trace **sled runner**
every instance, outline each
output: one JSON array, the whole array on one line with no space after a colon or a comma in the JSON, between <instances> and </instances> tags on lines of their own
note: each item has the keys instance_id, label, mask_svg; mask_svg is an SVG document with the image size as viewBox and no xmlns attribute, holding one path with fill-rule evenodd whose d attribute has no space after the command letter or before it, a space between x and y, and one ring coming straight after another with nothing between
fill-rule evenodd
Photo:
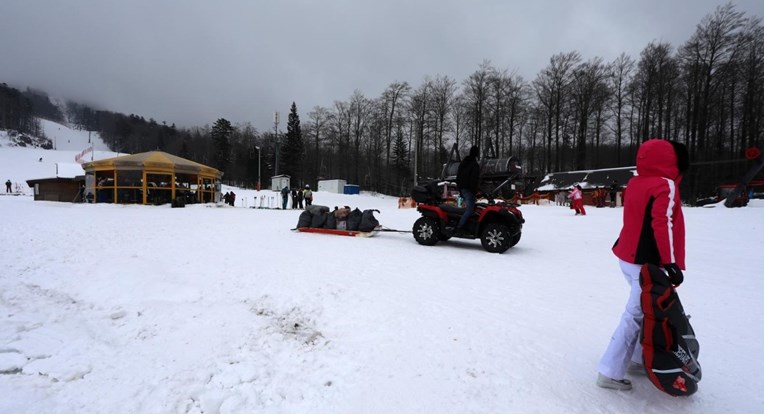
<instances>
[{"instance_id":1,"label":"sled runner","mask_svg":"<svg viewBox=\"0 0 765 414\"><path fill-rule=\"evenodd\" d=\"M356 231L350 230L332 229L320 228L304 227L292 229L293 231L309 233L314 233L334 235L342 236L359 237L372 237L376 235L381 230L380 225L371 231Z\"/></svg>"},{"instance_id":2,"label":"sled runner","mask_svg":"<svg viewBox=\"0 0 765 414\"><path fill-rule=\"evenodd\" d=\"M644 366L649 379L658 389L672 396L690 396L698 390L697 384L701 379L701 368L697 360L699 352L699 345L689 321L689 317L685 313L677 293L663 270L653 264L645 264L640 272L641 296L641 306L644 314L644 318L640 336L643 349Z\"/></svg>"}]
</instances>

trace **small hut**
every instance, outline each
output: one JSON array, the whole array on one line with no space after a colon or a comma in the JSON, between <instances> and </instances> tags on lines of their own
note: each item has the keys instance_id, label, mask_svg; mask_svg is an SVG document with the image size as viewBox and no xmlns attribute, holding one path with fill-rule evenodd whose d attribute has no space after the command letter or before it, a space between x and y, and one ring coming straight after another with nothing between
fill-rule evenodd
<instances>
[{"instance_id":1,"label":"small hut","mask_svg":"<svg viewBox=\"0 0 765 414\"><path fill-rule=\"evenodd\" d=\"M174 202L187 204L194 203L217 202L220 192L220 183L223 173L214 168L160 151L153 151L131 155L127 155L84 163L82 167L85 172L85 193L88 198L92 197L95 202L127 204L164 204Z\"/></svg>"},{"instance_id":2,"label":"small hut","mask_svg":"<svg viewBox=\"0 0 765 414\"><path fill-rule=\"evenodd\" d=\"M56 167L55 176L36 179L30 179L26 181L28 186L33 190L34 200L41 201L78 202L83 201L82 193L81 193L85 180L84 173L80 165L75 163L56 163Z\"/></svg>"},{"instance_id":3,"label":"small hut","mask_svg":"<svg viewBox=\"0 0 765 414\"><path fill-rule=\"evenodd\" d=\"M271 178L271 187L272 191L279 191L285 187L290 188L290 175L277 175L272 177Z\"/></svg>"}]
</instances>

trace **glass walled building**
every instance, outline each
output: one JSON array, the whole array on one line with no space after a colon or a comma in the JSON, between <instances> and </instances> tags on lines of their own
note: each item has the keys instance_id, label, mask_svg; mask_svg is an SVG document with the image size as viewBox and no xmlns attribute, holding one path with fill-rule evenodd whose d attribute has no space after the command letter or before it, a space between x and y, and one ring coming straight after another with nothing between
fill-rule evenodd
<instances>
[{"instance_id":1,"label":"glass walled building","mask_svg":"<svg viewBox=\"0 0 765 414\"><path fill-rule=\"evenodd\" d=\"M223 173L214 168L160 151L153 151L132 155L128 155L84 163L82 167L85 171L85 193L88 200L98 203L139 204L164 204L178 201L184 204L214 202L218 200L220 192L220 183Z\"/></svg>"}]
</instances>

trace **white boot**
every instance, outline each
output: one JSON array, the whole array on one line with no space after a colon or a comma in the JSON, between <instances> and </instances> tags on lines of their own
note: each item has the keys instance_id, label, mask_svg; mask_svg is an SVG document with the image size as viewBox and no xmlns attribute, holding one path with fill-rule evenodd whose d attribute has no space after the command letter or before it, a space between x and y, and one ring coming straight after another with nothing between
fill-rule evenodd
<instances>
[{"instance_id":1,"label":"white boot","mask_svg":"<svg viewBox=\"0 0 765 414\"><path fill-rule=\"evenodd\" d=\"M632 386L631 382L627 379L617 380L609 378L599 373L596 383L598 387L617 390L631 390Z\"/></svg>"},{"instance_id":2,"label":"white boot","mask_svg":"<svg viewBox=\"0 0 765 414\"><path fill-rule=\"evenodd\" d=\"M647 374L644 365L639 363L633 362L631 361L628 366L627 371L627 373L633 376L647 376Z\"/></svg>"}]
</instances>

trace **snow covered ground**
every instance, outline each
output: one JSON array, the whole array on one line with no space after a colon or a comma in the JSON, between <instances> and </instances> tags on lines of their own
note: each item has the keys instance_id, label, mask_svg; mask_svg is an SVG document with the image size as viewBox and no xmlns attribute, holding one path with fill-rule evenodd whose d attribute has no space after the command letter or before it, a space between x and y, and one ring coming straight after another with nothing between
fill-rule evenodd
<instances>
[{"instance_id":1,"label":"snow covered ground","mask_svg":"<svg viewBox=\"0 0 765 414\"><path fill-rule=\"evenodd\" d=\"M419 246L410 234L382 233L372 238L353 238L291 232L301 212L247 208L261 192L237 189L237 207L192 205L182 208L33 202L31 195L0 196L0 261L0 413L687 413L751 413L763 410L763 201L756 201L744 208L686 208L688 271L679 292L700 341L703 377L698 394L686 399L668 397L643 378L634 378L635 389L626 393L595 387L595 367L617 323L628 292L610 248L621 226L621 209L588 209L588 216L575 217L570 209L550 205L521 207L527 221L520 244L501 255L486 253L478 241L451 241L431 247ZM379 209L381 225L409 231L418 214L413 209L398 209L396 198L366 194L354 196L315 192L315 204ZM1 147L0 177L39 178L38 157L53 159L66 152Z\"/></svg>"}]
</instances>

